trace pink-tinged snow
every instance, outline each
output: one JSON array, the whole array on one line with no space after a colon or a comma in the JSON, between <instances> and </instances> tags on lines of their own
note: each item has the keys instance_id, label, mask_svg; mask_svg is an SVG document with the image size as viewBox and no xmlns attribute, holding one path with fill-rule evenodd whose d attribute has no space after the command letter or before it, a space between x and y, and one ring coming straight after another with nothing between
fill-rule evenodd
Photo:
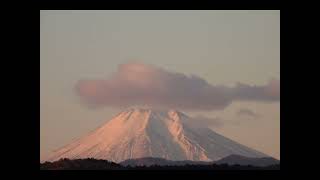
<instances>
[{"instance_id":1,"label":"pink-tinged snow","mask_svg":"<svg viewBox=\"0 0 320 180\"><path fill-rule=\"evenodd\" d=\"M236 154L251 157L264 157L268 156L233 141L218 134L207 128L200 129L189 126L185 120L191 118L184 114L175 110L163 111L157 111L149 109L133 108L119 114L111 120L96 130L84 137L52 153L45 161L55 161L61 158L77 159L80 158L89 158L104 159L116 162L120 162L129 159L147 157L158 157L170 160L214 161L232 154Z\"/></svg>"}]
</instances>

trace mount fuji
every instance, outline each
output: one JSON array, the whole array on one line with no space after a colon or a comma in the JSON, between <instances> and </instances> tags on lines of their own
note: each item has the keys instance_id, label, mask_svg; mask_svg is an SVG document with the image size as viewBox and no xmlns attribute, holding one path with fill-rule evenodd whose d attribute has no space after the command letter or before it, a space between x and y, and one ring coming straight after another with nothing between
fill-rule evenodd
<instances>
[{"instance_id":1,"label":"mount fuji","mask_svg":"<svg viewBox=\"0 0 320 180\"><path fill-rule=\"evenodd\" d=\"M47 157L44 161L56 161L62 158L77 159L91 158L108 160L118 163L128 159L132 159L148 157L163 158L168 160L179 161L187 160L194 161L216 161L230 155L239 155L252 158L269 157L269 156L250 148L240 144L217 133L208 128L197 128L189 125L187 121L197 121L183 113L175 110L158 110L138 108L132 108L120 113L100 127L87 135L57 150Z\"/></svg>"}]
</instances>

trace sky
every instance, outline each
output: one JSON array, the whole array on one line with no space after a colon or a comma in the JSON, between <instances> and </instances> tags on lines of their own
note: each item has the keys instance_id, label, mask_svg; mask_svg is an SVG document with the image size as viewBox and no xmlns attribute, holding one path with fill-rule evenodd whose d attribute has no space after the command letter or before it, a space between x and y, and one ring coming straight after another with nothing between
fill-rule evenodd
<instances>
[{"instance_id":1,"label":"sky","mask_svg":"<svg viewBox=\"0 0 320 180\"><path fill-rule=\"evenodd\" d=\"M280 11L40 11L40 153L40 158L94 129L107 121L120 111L137 102L145 103L155 106L178 108L190 116L198 117L200 124L207 126L215 131L240 143L280 159ZM126 91L129 87L133 91Z\"/></svg>"}]
</instances>

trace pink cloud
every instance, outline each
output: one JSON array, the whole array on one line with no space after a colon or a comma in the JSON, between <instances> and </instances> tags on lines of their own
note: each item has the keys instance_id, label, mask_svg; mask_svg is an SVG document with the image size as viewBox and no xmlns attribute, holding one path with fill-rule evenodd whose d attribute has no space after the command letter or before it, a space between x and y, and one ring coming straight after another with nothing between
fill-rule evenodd
<instances>
[{"instance_id":1,"label":"pink cloud","mask_svg":"<svg viewBox=\"0 0 320 180\"><path fill-rule=\"evenodd\" d=\"M156 107L177 108L195 110L206 110L223 109L233 101L238 100L274 101L280 100L280 84L278 80L273 80L268 84L264 86L252 86L240 83L234 87L218 86L209 84L207 81L195 75L187 76L181 73L170 72L164 69L151 65L139 63L128 63L119 65L118 70L107 79L99 80L95 79L81 80L76 84L75 90L82 100L92 106L97 107L101 106L118 107L126 107L134 105L146 105Z\"/></svg>"}]
</instances>

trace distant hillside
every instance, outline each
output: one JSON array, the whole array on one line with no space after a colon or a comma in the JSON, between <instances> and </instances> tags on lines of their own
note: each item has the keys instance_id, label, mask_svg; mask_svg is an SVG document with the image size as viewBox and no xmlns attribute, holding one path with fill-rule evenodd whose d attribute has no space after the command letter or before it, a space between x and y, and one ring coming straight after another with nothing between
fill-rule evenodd
<instances>
[{"instance_id":1,"label":"distant hillside","mask_svg":"<svg viewBox=\"0 0 320 180\"><path fill-rule=\"evenodd\" d=\"M202 164L195 165L197 164L176 165L166 165L136 166L137 167L124 166L119 164L104 160L98 160L90 158L91 159L74 159L76 160L63 159L53 162L46 162L40 164L40 170L280 170L280 164L273 165L264 167L260 167L248 165L247 166L243 165L238 165L216 164L210 164L206 165ZM157 159L161 161L163 160Z\"/></svg>"},{"instance_id":2,"label":"distant hillside","mask_svg":"<svg viewBox=\"0 0 320 180\"><path fill-rule=\"evenodd\" d=\"M174 166L195 165L209 165L216 164L241 165L245 165L258 166L262 167L277 164L281 163L280 162L280 161L271 157L254 158L237 155L231 155L214 162L198 161L192 161L188 160L182 161L174 161L161 158L147 157L145 158L129 159L121 162L120 164L124 166L130 166L134 167L139 166L147 166L147 167L155 165L162 166Z\"/></svg>"},{"instance_id":3,"label":"distant hillside","mask_svg":"<svg viewBox=\"0 0 320 180\"><path fill-rule=\"evenodd\" d=\"M147 157L145 158L130 159L120 162L121 165L126 166L133 166L131 167L140 166L146 166L148 167L153 165L164 166L174 166L193 165L208 165L213 164L213 162L197 161L192 161L188 160L182 161L174 161L161 158Z\"/></svg>"},{"instance_id":4,"label":"distant hillside","mask_svg":"<svg viewBox=\"0 0 320 180\"><path fill-rule=\"evenodd\" d=\"M280 161L274 158L270 157L254 158L237 155L231 155L215 162L215 164L225 164L234 165L238 164L241 165L245 165L260 166L260 167L272 165L276 164L280 164Z\"/></svg>"}]
</instances>

